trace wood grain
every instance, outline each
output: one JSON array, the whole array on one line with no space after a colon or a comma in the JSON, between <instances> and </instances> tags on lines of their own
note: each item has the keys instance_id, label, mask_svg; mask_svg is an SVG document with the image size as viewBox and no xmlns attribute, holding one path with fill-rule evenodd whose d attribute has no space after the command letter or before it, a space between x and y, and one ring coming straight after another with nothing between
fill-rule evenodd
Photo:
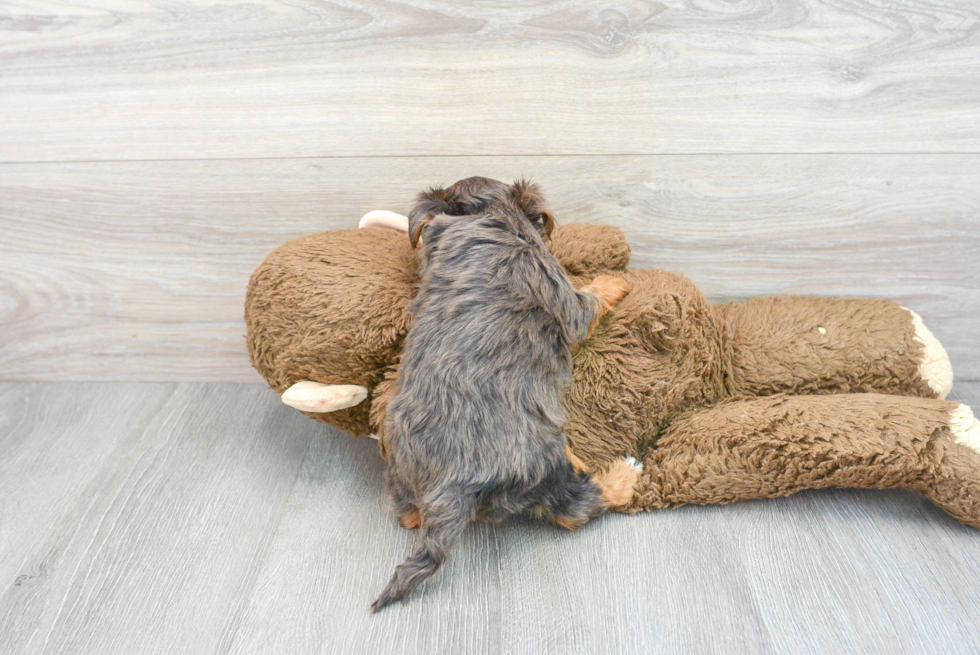
<instances>
[{"instance_id":1,"label":"wood grain","mask_svg":"<svg viewBox=\"0 0 980 655\"><path fill-rule=\"evenodd\" d=\"M641 516L606 515L577 534L564 534L547 525L514 521L499 529L499 564L505 641L502 652L561 653L750 653L777 653L725 522L719 513L699 512L665 512ZM463 574L445 584L469 584L469 577Z\"/></svg>"},{"instance_id":2,"label":"wood grain","mask_svg":"<svg viewBox=\"0 0 980 655\"><path fill-rule=\"evenodd\" d=\"M17 441L19 453L12 461L3 457L4 474L0 479L0 521L3 537L3 588L0 592L0 651L12 653L130 653L217 652L230 638L270 542L314 431L305 417L284 410L262 385L70 385L0 385L0 420L24 433ZM9 401L26 395L26 410Z\"/></svg>"},{"instance_id":3,"label":"wood grain","mask_svg":"<svg viewBox=\"0 0 980 655\"><path fill-rule=\"evenodd\" d=\"M750 501L723 508L769 631L776 643L793 644L792 652L934 653L971 652L980 649L980 626L969 617L980 615L980 541L976 531L942 514L928 499L912 491L827 490L800 494L774 502ZM950 397L980 408L980 384L956 384Z\"/></svg>"},{"instance_id":4,"label":"wood grain","mask_svg":"<svg viewBox=\"0 0 980 655\"><path fill-rule=\"evenodd\" d=\"M832 490L809 492L772 504L751 502L724 509L748 572L747 576L774 642L797 644L796 652L852 652L855 643L868 643L859 651L873 653L931 653L968 652L980 647L980 630L969 617L980 611L980 598L972 591L980 587L980 545L974 530L935 514L936 508L920 495L907 491ZM834 635L838 643L828 643L828 635Z\"/></svg>"},{"instance_id":5,"label":"wood grain","mask_svg":"<svg viewBox=\"0 0 980 655\"><path fill-rule=\"evenodd\" d=\"M517 519L500 525L473 524L455 545L446 566L409 601L373 616L366 611L397 565L418 546L418 533L403 530L387 508L380 483L383 465L375 443L339 435L311 442L311 449L233 644L232 653L410 653L576 653L773 652L722 516L705 519L667 512L648 516L607 516L575 534L550 525Z\"/></svg>"},{"instance_id":6,"label":"wood grain","mask_svg":"<svg viewBox=\"0 0 980 655\"><path fill-rule=\"evenodd\" d=\"M501 652L500 593L492 527L469 531L460 542L459 557L452 558L430 591L418 594L422 601L370 616L369 607L397 565L417 547L418 533L402 529L386 506L382 481L384 467L375 440L355 439L331 429L328 436L313 441L265 563L236 633L231 653L321 653L325 655L369 653L463 653L488 654ZM461 577L467 578L467 585L453 584Z\"/></svg>"},{"instance_id":7,"label":"wood grain","mask_svg":"<svg viewBox=\"0 0 980 655\"><path fill-rule=\"evenodd\" d=\"M94 2L5 2L0 52L0 162L325 156L864 152L980 152L980 10L973 0L741 0L477 3L362 0L339 3L229 0L205 5L134 0L98 0Z\"/></svg>"},{"instance_id":8,"label":"wood grain","mask_svg":"<svg viewBox=\"0 0 980 655\"><path fill-rule=\"evenodd\" d=\"M384 465L372 440L351 438L288 409L263 384L2 383L0 387L0 530L0 653L40 653L501 653L548 655L555 653L968 653L980 648L980 532L960 525L914 492L820 490L782 499L603 517L575 534L529 520L471 525L453 548L446 566L407 603L370 617L367 608L394 568L417 544L418 534L401 529L384 502L381 479ZM980 383L956 385L953 396L980 407Z\"/></svg>"},{"instance_id":9,"label":"wood grain","mask_svg":"<svg viewBox=\"0 0 980 655\"><path fill-rule=\"evenodd\" d=\"M633 266L684 271L714 301L770 294L812 294L893 298L917 310L949 351L958 379L980 379L980 194L980 155L856 155L682 156L396 158L0 165L0 380L144 380L257 381L244 349L243 300L248 277L269 251L292 238L327 229L353 227L364 212L380 207L404 212L421 187L478 173L506 179L527 173L543 185L560 222L594 222L623 226L633 247Z\"/></svg>"},{"instance_id":10,"label":"wood grain","mask_svg":"<svg viewBox=\"0 0 980 655\"><path fill-rule=\"evenodd\" d=\"M6 588L9 581L22 593L31 588L46 574L52 561L29 561L53 532L65 529L78 516L73 513L78 497L90 489L106 458L122 445L132 427L145 425L173 393L173 385L142 386L80 385L0 384L0 547L0 577ZM108 398L115 402L110 410Z\"/></svg>"}]
</instances>

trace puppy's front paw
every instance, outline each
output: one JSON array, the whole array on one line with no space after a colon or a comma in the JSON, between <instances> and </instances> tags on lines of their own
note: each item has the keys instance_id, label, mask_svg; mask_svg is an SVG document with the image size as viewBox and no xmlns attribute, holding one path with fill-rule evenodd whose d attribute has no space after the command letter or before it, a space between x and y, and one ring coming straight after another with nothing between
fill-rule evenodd
<instances>
[{"instance_id":1,"label":"puppy's front paw","mask_svg":"<svg viewBox=\"0 0 980 655\"><path fill-rule=\"evenodd\" d=\"M620 507L630 502L634 494L635 487L643 470L643 465L630 456L614 463L605 471L593 479L602 490L602 497L610 507Z\"/></svg>"},{"instance_id":2,"label":"puppy's front paw","mask_svg":"<svg viewBox=\"0 0 980 655\"><path fill-rule=\"evenodd\" d=\"M612 308L614 306L633 289L625 279L609 275L600 275L592 280L586 288L596 295Z\"/></svg>"}]
</instances>

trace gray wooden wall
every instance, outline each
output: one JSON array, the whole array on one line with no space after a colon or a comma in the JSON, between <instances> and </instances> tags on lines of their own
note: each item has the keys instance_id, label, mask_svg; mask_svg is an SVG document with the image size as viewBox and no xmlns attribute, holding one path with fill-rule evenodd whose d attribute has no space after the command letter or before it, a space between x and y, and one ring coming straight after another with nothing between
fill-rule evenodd
<instances>
[{"instance_id":1,"label":"gray wooden wall","mask_svg":"<svg viewBox=\"0 0 980 655\"><path fill-rule=\"evenodd\" d=\"M950 352L958 379L980 381L980 5L974 0L699 0L579 2L314 1L236 0L205 4L96 0L23 4L0 1L0 380L256 381L244 351L242 305L248 274L275 245L310 232L354 225L361 214L376 207L404 211L419 187L475 174L506 178L530 174L549 192L559 221L613 223L628 230L636 266L682 270L715 301L777 292L892 297L918 310Z\"/></svg>"}]
</instances>

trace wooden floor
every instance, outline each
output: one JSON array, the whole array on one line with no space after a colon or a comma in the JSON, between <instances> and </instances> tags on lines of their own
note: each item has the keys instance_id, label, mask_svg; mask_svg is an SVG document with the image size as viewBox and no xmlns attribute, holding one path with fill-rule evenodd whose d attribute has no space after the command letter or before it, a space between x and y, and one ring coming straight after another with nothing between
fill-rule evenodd
<instances>
[{"instance_id":1,"label":"wooden floor","mask_svg":"<svg viewBox=\"0 0 980 655\"><path fill-rule=\"evenodd\" d=\"M960 525L914 492L827 490L774 500L603 517L576 534L526 520L471 526L453 549L447 566L409 603L370 617L367 610L393 569L416 545L416 534L401 529L385 506L381 483L383 465L373 441L352 439L292 411L261 384L8 383L0 385L0 548L0 653L378 653L720 653L976 653L980 643L980 532ZM980 406L980 384L959 385L953 395Z\"/></svg>"}]
</instances>

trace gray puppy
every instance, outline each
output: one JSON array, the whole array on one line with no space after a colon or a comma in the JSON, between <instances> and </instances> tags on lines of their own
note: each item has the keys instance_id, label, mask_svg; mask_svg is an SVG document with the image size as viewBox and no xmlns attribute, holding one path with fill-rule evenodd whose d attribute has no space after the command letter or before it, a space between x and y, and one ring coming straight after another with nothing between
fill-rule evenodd
<instances>
[{"instance_id":1,"label":"gray puppy","mask_svg":"<svg viewBox=\"0 0 980 655\"><path fill-rule=\"evenodd\" d=\"M522 180L510 185L477 176L422 194L409 216L409 234L413 247L424 239L421 287L411 307L413 322L406 339L395 396L389 407L387 488L404 527L422 527L423 546L400 566L372 608L373 612L407 596L443 564L449 547L471 519L499 520L527 509L572 530L611 507L627 503L640 470L631 458L615 463L610 469L592 477L567 447L563 431L562 395L572 373L572 349L586 337L602 315L631 290L626 280L604 275L576 292L563 268L545 246L555 223L536 187Z\"/></svg>"}]
</instances>

